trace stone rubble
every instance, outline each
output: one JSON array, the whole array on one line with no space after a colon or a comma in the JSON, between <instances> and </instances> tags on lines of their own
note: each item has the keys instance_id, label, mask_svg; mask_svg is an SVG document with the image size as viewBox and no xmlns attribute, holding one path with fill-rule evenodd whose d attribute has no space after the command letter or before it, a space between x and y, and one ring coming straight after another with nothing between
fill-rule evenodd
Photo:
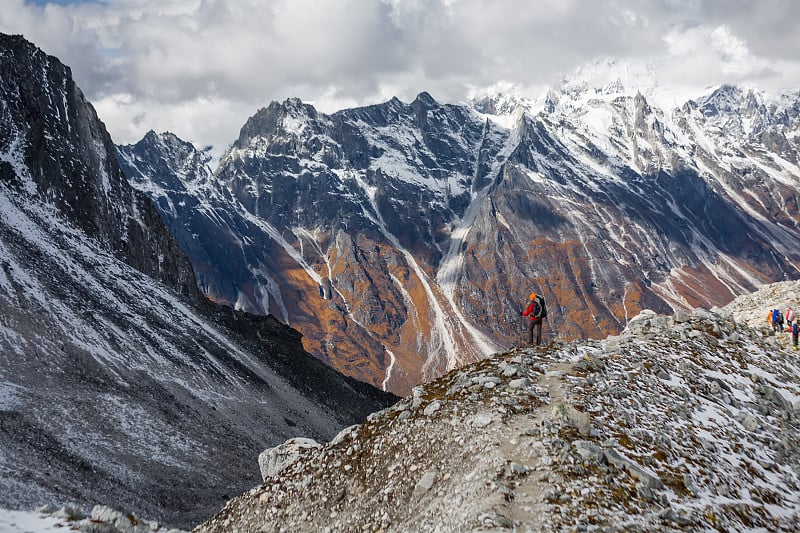
<instances>
[{"instance_id":1,"label":"stone rubble","mask_svg":"<svg viewBox=\"0 0 800 533\"><path fill-rule=\"evenodd\" d=\"M334 442L309 450L254 489L233 500L195 532L422 532L511 530L518 531L798 531L800 525L800 357L770 331L734 321L735 309L696 310L663 317L647 310L631 320L624 332L609 339L517 348L454 371L440 379L413 389L412 395L340 434Z\"/></svg>"}]
</instances>

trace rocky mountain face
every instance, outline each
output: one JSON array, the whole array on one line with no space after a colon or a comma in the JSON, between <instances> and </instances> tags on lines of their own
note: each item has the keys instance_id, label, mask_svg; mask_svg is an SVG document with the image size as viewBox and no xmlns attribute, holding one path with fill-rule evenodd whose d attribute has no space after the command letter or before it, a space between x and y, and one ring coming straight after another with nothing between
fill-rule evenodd
<instances>
[{"instance_id":1,"label":"rocky mountain face","mask_svg":"<svg viewBox=\"0 0 800 533\"><path fill-rule=\"evenodd\" d=\"M445 256L449 230L444 226L464 212L473 187L481 187L492 163L477 160L497 151L505 134L458 105L441 107L425 94L412 104L390 103L327 117L297 100L272 105L256 114L246 125L218 170L185 171L198 156L172 135L149 134L139 144L118 148L120 163L135 186L149 193L196 265L200 287L215 299L248 310L271 314L303 330L305 347L342 371L394 391L407 391L410 385L433 376L462 358L475 359L494 349L496 345L463 318L435 279L437 266ZM384 161L380 168L370 169L374 158Z\"/></svg>"},{"instance_id":2,"label":"rocky mountain face","mask_svg":"<svg viewBox=\"0 0 800 533\"><path fill-rule=\"evenodd\" d=\"M211 302L197 289L193 268L148 198L132 188L119 170L110 136L71 78L70 69L18 36L0 35L0 394L0 508L29 509L42 504L106 504L173 525L190 526L211 515L231 495L252 485L259 476L252 471L252 457L266 446L300 434L327 438L396 398L335 371L301 349L300 334L271 317L251 315Z\"/></svg>"},{"instance_id":3,"label":"rocky mountain face","mask_svg":"<svg viewBox=\"0 0 800 533\"><path fill-rule=\"evenodd\" d=\"M264 453L284 460L261 484L229 502L214 518L195 530L199 533L249 531L421 531L798 531L800 523L800 364L786 334L776 335L761 324L754 328L733 318L745 312L763 316L772 306L796 301L800 282L790 282L738 299L724 309L679 311L668 317L646 310L631 319L622 334L597 341L554 342L547 346L515 349L457 369L434 381L415 387L409 397L338 435L333 441L321 446L283 446Z\"/></svg>"},{"instance_id":4,"label":"rocky mountain face","mask_svg":"<svg viewBox=\"0 0 800 533\"><path fill-rule=\"evenodd\" d=\"M138 144L118 147L120 163L136 187L149 193L194 263L201 289L215 299L245 310L271 314L303 331L305 348L340 370L401 394L448 370L520 342L525 326L519 315L529 292L543 293L551 305L545 335L551 339L598 338L620 331L641 309L670 310L722 304L765 283L799 276L798 209L800 94L769 97L755 91L726 86L674 109L660 108L616 79L599 87L577 78L536 102L498 93L476 100L470 105L444 105L424 92L410 105L398 100L326 115L295 99L269 105L252 116L214 170L202 155L170 134L149 134Z\"/></svg>"},{"instance_id":5,"label":"rocky mountain face","mask_svg":"<svg viewBox=\"0 0 800 533\"><path fill-rule=\"evenodd\" d=\"M0 111L0 134L3 140L3 157L0 166L0 181L12 191L52 205L95 241L131 266L189 295L197 294L190 265L146 197L133 190L122 176L116 161L114 145L94 110L72 79L70 69L57 60L30 46L19 36L2 36L1 63L3 75L0 85L4 103Z\"/></svg>"}]
</instances>

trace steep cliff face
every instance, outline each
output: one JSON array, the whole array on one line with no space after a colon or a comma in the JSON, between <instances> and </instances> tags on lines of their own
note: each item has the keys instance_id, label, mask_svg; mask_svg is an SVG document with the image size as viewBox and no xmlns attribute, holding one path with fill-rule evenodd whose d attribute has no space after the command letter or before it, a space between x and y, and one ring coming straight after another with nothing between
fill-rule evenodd
<instances>
[{"instance_id":1,"label":"steep cliff face","mask_svg":"<svg viewBox=\"0 0 800 533\"><path fill-rule=\"evenodd\" d=\"M325 115L296 99L272 104L250 118L231 150L195 194L202 216L193 208L164 212L198 268L201 288L213 297L245 309L272 314L303 331L306 348L339 369L399 393L459 365L521 341L524 325L518 314L531 290L543 293L552 305L545 336L565 339L595 337L617 332L644 307L662 312L701 305L721 305L763 283L800 276L800 234L797 223L799 95L768 96L727 86L675 109L661 109L618 81L596 89L582 82L564 85L537 103L504 96L480 99L472 106L439 104L425 92L409 105L397 101ZM153 136L136 145L118 148L122 165L140 189L160 177L135 170L147 161ZM186 158L179 155L165 163L171 170L185 165Z\"/></svg>"},{"instance_id":2,"label":"steep cliff face","mask_svg":"<svg viewBox=\"0 0 800 533\"><path fill-rule=\"evenodd\" d=\"M132 188L122 176L115 157L114 144L95 112L73 80L69 68L28 43L20 36L0 35L0 71L4 73L0 85L0 97L4 105L0 110L0 137L5 155L0 164L0 178L6 184L38 200L53 205L88 235L133 267L188 294L197 295L191 265L164 226L148 198Z\"/></svg>"},{"instance_id":3,"label":"steep cliff face","mask_svg":"<svg viewBox=\"0 0 800 533\"><path fill-rule=\"evenodd\" d=\"M0 388L0 508L30 508L46 503L91 505L100 501L175 525L189 526L210 515L238 487L243 489L259 478L251 471L252 458L266 446L296 435L330 436L395 398L334 371L302 350L299 333L271 317L249 315L209 301L198 290L191 265L148 198L131 187L120 171L106 130L71 79L68 68L19 37L0 36Z\"/></svg>"}]
</instances>

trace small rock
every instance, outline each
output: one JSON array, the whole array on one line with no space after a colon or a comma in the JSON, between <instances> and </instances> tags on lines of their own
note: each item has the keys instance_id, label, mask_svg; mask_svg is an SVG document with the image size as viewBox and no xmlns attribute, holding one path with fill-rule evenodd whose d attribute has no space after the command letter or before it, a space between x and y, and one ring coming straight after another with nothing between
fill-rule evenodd
<instances>
[{"instance_id":1,"label":"small rock","mask_svg":"<svg viewBox=\"0 0 800 533\"><path fill-rule=\"evenodd\" d=\"M562 426L568 426L575 427L581 435L586 436L590 434L591 427L590 422L590 417L588 413L577 411L573 406L560 402L553 405L552 410L552 420L556 423Z\"/></svg>"},{"instance_id":2,"label":"small rock","mask_svg":"<svg viewBox=\"0 0 800 533\"><path fill-rule=\"evenodd\" d=\"M594 464L601 464L604 458L604 453L601 447L589 441L581 440L575 440L572 444L578 454L585 460Z\"/></svg>"},{"instance_id":3,"label":"small rock","mask_svg":"<svg viewBox=\"0 0 800 533\"><path fill-rule=\"evenodd\" d=\"M528 466L517 463L512 462L510 466L512 474L519 476L525 476L529 474L531 470Z\"/></svg>"},{"instance_id":4,"label":"small rock","mask_svg":"<svg viewBox=\"0 0 800 533\"><path fill-rule=\"evenodd\" d=\"M423 412L424 416L429 416L433 414L439 410L442 405L442 401L436 400L427 405Z\"/></svg>"},{"instance_id":5,"label":"small rock","mask_svg":"<svg viewBox=\"0 0 800 533\"><path fill-rule=\"evenodd\" d=\"M261 472L264 481L276 475L283 470L298 461L305 455L316 449L321 448L321 444L310 438L297 437L288 440L283 444L266 450L261 453L258 458L258 462Z\"/></svg>"},{"instance_id":6,"label":"small rock","mask_svg":"<svg viewBox=\"0 0 800 533\"><path fill-rule=\"evenodd\" d=\"M676 310L673 316L673 319L676 324L686 323L690 320L690 316L685 312L681 310Z\"/></svg>"},{"instance_id":7,"label":"small rock","mask_svg":"<svg viewBox=\"0 0 800 533\"><path fill-rule=\"evenodd\" d=\"M653 502L654 496L652 491L646 483L638 483L636 486L637 496L644 500L648 502Z\"/></svg>"},{"instance_id":8,"label":"small rock","mask_svg":"<svg viewBox=\"0 0 800 533\"><path fill-rule=\"evenodd\" d=\"M428 492L433 486L436 480L436 472L432 471L428 471L423 474L422 478L418 481L413 490L413 495L418 498L422 496Z\"/></svg>"},{"instance_id":9,"label":"small rock","mask_svg":"<svg viewBox=\"0 0 800 533\"><path fill-rule=\"evenodd\" d=\"M518 368L512 365L508 365L503 369L502 373L503 377L509 378L515 376L518 372Z\"/></svg>"},{"instance_id":10,"label":"small rock","mask_svg":"<svg viewBox=\"0 0 800 533\"><path fill-rule=\"evenodd\" d=\"M510 381L508 387L511 389L519 389L527 387L531 382L526 378L519 378Z\"/></svg>"},{"instance_id":11,"label":"small rock","mask_svg":"<svg viewBox=\"0 0 800 533\"><path fill-rule=\"evenodd\" d=\"M476 428L482 428L486 427L494 422L494 418L490 415L486 414L479 414L472 417L468 422L471 427Z\"/></svg>"},{"instance_id":12,"label":"small rock","mask_svg":"<svg viewBox=\"0 0 800 533\"><path fill-rule=\"evenodd\" d=\"M63 507L52 513L52 517L73 521L81 520L86 518L86 514L82 510L69 507Z\"/></svg>"},{"instance_id":13,"label":"small rock","mask_svg":"<svg viewBox=\"0 0 800 533\"><path fill-rule=\"evenodd\" d=\"M356 429L360 426L357 423L356 425L352 425L343 429L330 441L330 445L336 445L342 442L347 438L351 438Z\"/></svg>"},{"instance_id":14,"label":"small rock","mask_svg":"<svg viewBox=\"0 0 800 533\"><path fill-rule=\"evenodd\" d=\"M120 529L119 529L111 524L103 522L91 522L80 526L79 531L82 533L120 533Z\"/></svg>"},{"instance_id":15,"label":"small rock","mask_svg":"<svg viewBox=\"0 0 800 533\"><path fill-rule=\"evenodd\" d=\"M605 449L604 455L608 463L620 469L626 471L635 479L651 489L658 489L663 488L663 484L659 478L655 475L646 471L636 463L626 458L614 449Z\"/></svg>"},{"instance_id":16,"label":"small rock","mask_svg":"<svg viewBox=\"0 0 800 533\"><path fill-rule=\"evenodd\" d=\"M604 362L597 357L590 354L586 354L576 363L575 367L588 372L600 372L604 370L605 366Z\"/></svg>"},{"instance_id":17,"label":"small rock","mask_svg":"<svg viewBox=\"0 0 800 533\"><path fill-rule=\"evenodd\" d=\"M746 430L752 432L756 432L759 428L759 423L757 419L750 413L746 411L741 411L735 418Z\"/></svg>"},{"instance_id":18,"label":"small rock","mask_svg":"<svg viewBox=\"0 0 800 533\"><path fill-rule=\"evenodd\" d=\"M129 521L122 512L113 509L107 506L101 505L95 505L91 512L91 519L99 522L103 522L115 525L125 520Z\"/></svg>"}]
</instances>

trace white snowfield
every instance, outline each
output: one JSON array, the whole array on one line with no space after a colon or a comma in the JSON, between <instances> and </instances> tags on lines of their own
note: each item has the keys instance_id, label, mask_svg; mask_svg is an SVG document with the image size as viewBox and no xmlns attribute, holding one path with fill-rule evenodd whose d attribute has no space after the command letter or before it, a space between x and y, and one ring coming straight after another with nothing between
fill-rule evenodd
<instances>
[{"instance_id":1,"label":"white snowfield","mask_svg":"<svg viewBox=\"0 0 800 533\"><path fill-rule=\"evenodd\" d=\"M77 508L66 506L58 509L48 504L42 506L35 511L21 511L9 510L0 508L0 533L46 533L56 531L76 531L99 530L113 532L122 532L145 531L152 533L186 533L180 530L166 527L157 522L143 520L131 513L124 513L102 505L95 505L88 514Z\"/></svg>"},{"instance_id":2,"label":"white snowfield","mask_svg":"<svg viewBox=\"0 0 800 533\"><path fill-rule=\"evenodd\" d=\"M55 531L63 532L68 524L66 520L30 511L13 511L4 509L0 509L0 533L51 533Z\"/></svg>"}]
</instances>

